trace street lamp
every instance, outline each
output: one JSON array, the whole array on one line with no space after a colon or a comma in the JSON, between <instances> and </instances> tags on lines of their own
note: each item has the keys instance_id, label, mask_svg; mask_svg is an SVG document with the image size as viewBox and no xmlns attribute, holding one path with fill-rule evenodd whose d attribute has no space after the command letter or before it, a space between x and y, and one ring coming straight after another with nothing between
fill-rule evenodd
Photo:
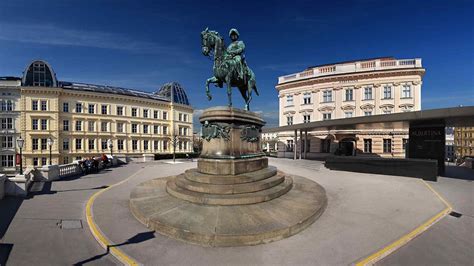
<instances>
[{"instance_id":1,"label":"street lamp","mask_svg":"<svg viewBox=\"0 0 474 266\"><path fill-rule=\"evenodd\" d=\"M110 149L111 156L113 157L113 150L112 152L113 146L113 141L110 139L108 139L107 144Z\"/></svg>"},{"instance_id":2,"label":"street lamp","mask_svg":"<svg viewBox=\"0 0 474 266\"><path fill-rule=\"evenodd\" d=\"M52 148L54 141L50 136L47 140L47 144L49 147L49 160L51 166L52 164Z\"/></svg>"},{"instance_id":3,"label":"street lamp","mask_svg":"<svg viewBox=\"0 0 474 266\"><path fill-rule=\"evenodd\" d=\"M24 139L21 138L21 135L16 141L17 145L20 150L20 175L24 174L23 173L23 169L22 165L23 167L22 160L22 151L24 144Z\"/></svg>"}]
</instances>

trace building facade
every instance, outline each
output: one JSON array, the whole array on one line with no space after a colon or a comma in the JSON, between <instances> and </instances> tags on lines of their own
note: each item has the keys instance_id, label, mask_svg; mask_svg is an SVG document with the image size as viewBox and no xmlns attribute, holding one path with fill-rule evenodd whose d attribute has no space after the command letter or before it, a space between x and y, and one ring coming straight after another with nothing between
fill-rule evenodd
<instances>
[{"instance_id":1,"label":"building facade","mask_svg":"<svg viewBox=\"0 0 474 266\"><path fill-rule=\"evenodd\" d=\"M474 127L456 127L454 130L454 134L455 154L456 158L473 157L474 157Z\"/></svg>"},{"instance_id":2,"label":"building facade","mask_svg":"<svg viewBox=\"0 0 474 266\"><path fill-rule=\"evenodd\" d=\"M47 62L38 60L28 65L25 70L19 88L19 108L20 118L19 129L24 140L23 157L25 166L39 166L47 164L66 164L82 158L100 155L104 153L139 159L145 154L171 154L175 148L177 153L192 153L192 134L193 130L192 117L193 112L184 89L176 82L165 84L158 92L150 93L117 87L58 81L52 68ZM49 146L48 138L52 140L52 147Z\"/></svg>"},{"instance_id":3,"label":"building facade","mask_svg":"<svg viewBox=\"0 0 474 266\"><path fill-rule=\"evenodd\" d=\"M425 72L420 59L408 59L400 60L390 57L353 61L310 67L301 72L280 77L276 86L279 96L279 122L280 126L326 120L414 111L421 109L421 94L422 78ZM391 129L320 131L308 132L309 143L293 143L293 132L279 133L279 140L278 157L293 157L293 149L303 150L306 145L307 158L315 158L324 157L328 154L359 155L367 155L385 157L405 157L405 145L408 140L408 128L395 128Z\"/></svg>"},{"instance_id":4,"label":"building facade","mask_svg":"<svg viewBox=\"0 0 474 266\"><path fill-rule=\"evenodd\" d=\"M19 136L20 128L20 89L21 81L19 78L11 77L0 77L0 120L1 124L0 129L0 173L12 173L16 172L16 159L17 149L16 140Z\"/></svg>"}]
</instances>

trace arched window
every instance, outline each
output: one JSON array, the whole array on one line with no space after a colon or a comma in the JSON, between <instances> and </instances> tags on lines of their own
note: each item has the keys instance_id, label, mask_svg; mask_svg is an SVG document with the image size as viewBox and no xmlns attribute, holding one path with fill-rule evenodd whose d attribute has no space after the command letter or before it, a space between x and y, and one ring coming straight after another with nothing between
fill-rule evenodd
<instances>
[{"instance_id":1,"label":"arched window","mask_svg":"<svg viewBox=\"0 0 474 266\"><path fill-rule=\"evenodd\" d=\"M24 73L23 77L22 82L24 86L30 86L51 87L57 87L57 82L56 77L52 69L46 62L42 61L33 61L27 68Z\"/></svg>"}]
</instances>

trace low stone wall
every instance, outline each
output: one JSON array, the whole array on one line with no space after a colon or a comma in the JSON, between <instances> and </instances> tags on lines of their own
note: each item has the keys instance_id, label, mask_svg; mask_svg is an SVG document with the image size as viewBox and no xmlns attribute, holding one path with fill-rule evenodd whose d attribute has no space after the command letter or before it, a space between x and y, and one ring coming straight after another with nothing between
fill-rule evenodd
<instances>
[{"instance_id":1,"label":"low stone wall","mask_svg":"<svg viewBox=\"0 0 474 266\"><path fill-rule=\"evenodd\" d=\"M332 170L336 170L356 172L390 175L405 176L420 178L431 181L437 181L437 161L428 159L410 159L388 158L383 158L340 156L332 156L327 158L326 159L325 166Z\"/></svg>"}]
</instances>

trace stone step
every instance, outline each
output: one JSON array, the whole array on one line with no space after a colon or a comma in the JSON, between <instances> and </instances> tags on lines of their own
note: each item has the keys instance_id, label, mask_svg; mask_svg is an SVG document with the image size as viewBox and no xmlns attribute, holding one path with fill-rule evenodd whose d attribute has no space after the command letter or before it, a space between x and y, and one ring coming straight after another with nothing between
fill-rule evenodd
<instances>
[{"instance_id":1,"label":"stone step","mask_svg":"<svg viewBox=\"0 0 474 266\"><path fill-rule=\"evenodd\" d=\"M197 168L186 170L184 174L188 180L200 183L217 184L238 184L254 182L271 177L277 174L277 168L273 166L267 166L269 167L260 170L243 174L235 175L215 175L200 173Z\"/></svg>"},{"instance_id":2,"label":"stone step","mask_svg":"<svg viewBox=\"0 0 474 266\"><path fill-rule=\"evenodd\" d=\"M271 200L277 198L291 190L293 183L293 181L291 177L286 176L284 182L281 183L268 189L250 193L232 194L211 194L196 192L181 188L176 185L176 178L171 179L167 183L166 189L168 193L177 198L198 204L213 205L239 205L259 203Z\"/></svg>"},{"instance_id":3,"label":"stone step","mask_svg":"<svg viewBox=\"0 0 474 266\"><path fill-rule=\"evenodd\" d=\"M185 175L181 174L177 177L175 182L178 187L183 189L192 191L197 192L211 194L235 194L248 193L255 192L271 188L283 182L284 182L285 176L282 172L279 172L275 175L255 182L238 184L215 184L201 183L193 181L186 179Z\"/></svg>"}]
</instances>

